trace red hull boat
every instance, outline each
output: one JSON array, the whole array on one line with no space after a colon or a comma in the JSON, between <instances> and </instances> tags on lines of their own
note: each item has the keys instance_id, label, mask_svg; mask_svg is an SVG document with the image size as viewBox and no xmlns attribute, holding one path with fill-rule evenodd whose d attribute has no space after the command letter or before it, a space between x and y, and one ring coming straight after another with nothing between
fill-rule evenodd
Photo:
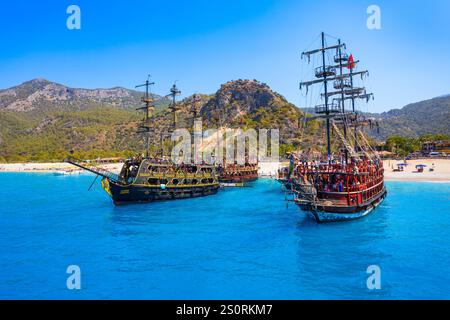
<instances>
[{"instance_id":1,"label":"red hull boat","mask_svg":"<svg viewBox=\"0 0 450 320\"><path fill-rule=\"evenodd\" d=\"M327 154L319 156L312 160L311 154L291 155L291 163L289 169L280 176L282 180L293 192L295 203L318 222L325 222L349 220L364 217L380 204L386 196L387 192L384 183L384 173L383 164L378 154L374 151L364 133L364 126L379 126L375 120L366 118L356 110L356 101L363 100L368 101L373 97L373 93L367 93L363 86L355 86L355 76L361 76L361 80L369 74L367 70L355 71L358 62L344 52L347 46L339 41L335 44L327 44L325 34L321 33L321 48L303 52L302 58L306 56L309 64L313 56L320 55L320 66L313 69L313 73L316 79L300 83L300 89L306 88L307 92L309 87L313 85L322 85L319 96L324 102L314 107L315 115L305 120L305 125L308 120L323 119L326 127L327 147ZM331 130L339 137L332 151ZM335 55L329 55L329 51L335 51ZM307 101L317 101L317 99L307 99ZM351 103L348 107L346 101ZM337 149L336 144L340 145ZM334 90L330 88L331 84Z\"/></svg>"}]
</instances>

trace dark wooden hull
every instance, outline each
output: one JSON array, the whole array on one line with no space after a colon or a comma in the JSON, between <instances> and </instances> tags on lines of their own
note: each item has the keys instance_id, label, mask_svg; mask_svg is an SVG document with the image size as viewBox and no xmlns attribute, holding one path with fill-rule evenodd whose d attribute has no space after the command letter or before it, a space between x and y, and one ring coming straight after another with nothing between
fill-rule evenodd
<instances>
[{"instance_id":1,"label":"dark wooden hull","mask_svg":"<svg viewBox=\"0 0 450 320\"><path fill-rule=\"evenodd\" d=\"M160 188L162 187L139 185L119 185L105 178L102 182L102 186L111 197L115 205L119 205L133 203L147 203L157 201L184 199L206 196L216 194L219 188L219 184L215 184L203 186L190 186L170 187Z\"/></svg>"},{"instance_id":2,"label":"dark wooden hull","mask_svg":"<svg viewBox=\"0 0 450 320\"><path fill-rule=\"evenodd\" d=\"M319 205L315 206L309 202L306 201L296 200L296 204L303 210L305 211L318 222L332 222L352 220L357 219L363 217L367 215L371 212L383 201L387 194L386 188L382 188L384 189L379 193L364 203L356 205L345 206L329 205Z\"/></svg>"},{"instance_id":3,"label":"dark wooden hull","mask_svg":"<svg viewBox=\"0 0 450 320\"><path fill-rule=\"evenodd\" d=\"M241 183L250 182L258 179L258 168L257 164L253 164L239 165L235 164L235 165L226 166L225 168L221 168L218 170L219 174L219 182L224 183Z\"/></svg>"}]
</instances>

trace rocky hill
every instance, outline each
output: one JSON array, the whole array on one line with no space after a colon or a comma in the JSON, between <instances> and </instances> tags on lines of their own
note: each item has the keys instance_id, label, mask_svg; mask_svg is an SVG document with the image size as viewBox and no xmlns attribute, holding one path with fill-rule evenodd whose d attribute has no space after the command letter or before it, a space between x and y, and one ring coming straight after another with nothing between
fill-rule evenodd
<instances>
[{"instance_id":1,"label":"rocky hill","mask_svg":"<svg viewBox=\"0 0 450 320\"><path fill-rule=\"evenodd\" d=\"M109 89L76 89L42 79L34 79L17 86L0 91L0 161L27 161L62 160L70 149L82 150L88 157L115 155L121 155L130 148L127 138L135 132L135 124L140 118L135 108L141 106L142 92L117 87ZM154 95L160 101L157 105L157 111L164 110L168 104L168 99Z\"/></svg>"},{"instance_id":2,"label":"rocky hill","mask_svg":"<svg viewBox=\"0 0 450 320\"><path fill-rule=\"evenodd\" d=\"M98 89L76 89L42 79L35 79L9 89L0 90L0 161L16 162L23 161L59 161L65 157L70 150L74 150L79 157L90 158L112 156L124 156L143 151L143 141L136 132L143 115L134 109L141 106L142 93L124 88ZM325 151L325 133L322 129L323 123L317 120L310 122L306 128L302 126L305 113L266 85L255 80L237 80L225 83L213 94L198 94L199 100L196 104L198 114L203 118L204 129L220 126L234 128L253 128L280 129L281 153L298 148ZM371 132L376 138L383 139L391 135L416 136L429 133L450 133L450 96L445 96L421 102L380 114L369 114L381 121L381 133ZM151 120L153 127L153 144L158 144L160 133L173 129L173 113L166 111L169 99L154 95L154 99L159 99L155 114ZM181 100L177 104L177 127L192 129L193 117L193 96Z\"/></svg>"},{"instance_id":3,"label":"rocky hill","mask_svg":"<svg viewBox=\"0 0 450 320\"><path fill-rule=\"evenodd\" d=\"M139 105L142 96L141 92L118 87L107 89L86 89L70 88L66 86L40 78L25 82L17 86L4 90L0 90L0 110L7 110L19 112L39 113L51 111L73 111L84 110L99 106L110 107L114 107L122 109L131 109ZM167 104L167 100L162 100L161 107ZM155 95L155 99L160 97Z\"/></svg>"},{"instance_id":4,"label":"rocky hill","mask_svg":"<svg viewBox=\"0 0 450 320\"><path fill-rule=\"evenodd\" d=\"M136 134L142 115L134 109L142 105L140 99L142 93L122 88L87 90L89 89L75 89L41 79L36 79L12 88L0 91L0 161L34 161L59 160L64 158L69 150L75 150L80 157L92 158L100 156L128 155L142 150L143 146L142 139ZM238 80L225 83L214 95L199 94L200 100L197 104L198 113L203 119L205 128L217 127L220 123L225 127L280 129L282 148L293 148L299 146L302 134L305 141L319 138L320 131L314 130L314 124L302 133L299 129L299 120L302 115L301 111L283 97L270 89L267 85L254 80ZM154 96L161 99L151 120L154 129L153 137L157 137L164 131L173 129L173 113L161 111L168 107L168 99ZM193 122L193 97L188 97L177 103L177 126L190 129ZM155 145L160 139L153 138Z\"/></svg>"},{"instance_id":5,"label":"rocky hill","mask_svg":"<svg viewBox=\"0 0 450 320\"><path fill-rule=\"evenodd\" d=\"M292 144L297 144L300 142L299 137L300 132L299 127L299 122L303 114L296 106L288 102L284 97L270 89L266 84L253 80L238 80L224 83L215 94L209 95L196 95L201 99L197 104L199 114L202 118L205 128L217 127L220 125L231 128L280 129L281 143ZM178 127L182 127L191 128L193 123L192 100L192 96L181 101L177 106ZM155 121L161 124L156 127L165 127L173 125L173 116L162 112L160 115L155 117Z\"/></svg>"}]
</instances>

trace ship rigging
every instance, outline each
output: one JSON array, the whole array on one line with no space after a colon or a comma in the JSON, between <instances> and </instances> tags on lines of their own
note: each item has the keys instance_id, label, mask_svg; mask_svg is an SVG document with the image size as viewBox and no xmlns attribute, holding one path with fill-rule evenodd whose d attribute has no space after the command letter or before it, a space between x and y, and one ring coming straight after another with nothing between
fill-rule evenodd
<instances>
[{"instance_id":1,"label":"ship rigging","mask_svg":"<svg viewBox=\"0 0 450 320\"><path fill-rule=\"evenodd\" d=\"M151 139L155 142L159 140L152 125L152 118L155 107L155 101L149 92L149 87L154 84L148 77L145 83L136 87L145 87L145 94L141 101L146 105L137 109L145 112L143 121L139 126L137 132L143 136L145 149L143 155L138 155L126 160L119 174L114 173L91 165L84 161L70 157L64 161L102 177L102 187L109 194L116 205L129 203L144 202L151 202L161 200L170 200L206 196L216 194L219 188L219 178L216 168L211 165L187 163L178 164L171 161L171 157L165 157L163 132L161 135L161 144L153 156L150 151ZM172 100L169 110L173 115L173 123L172 128L176 130L177 120L177 108L176 97L181 93L174 83L167 97L171 96ZM170 127L165 133L170 135ZM152 138L150 133L154 133Z\"/></svg>"},{"instance_id":2,"label":"ship rigging","mask_svg":"<svg viewBox=\"0 0 450 320\"><path fill-rule=\"evenodd\" d=\"M312 57L318 55L321 63L314 70L315 80L300 82L300 90L306 89L308 95L310 86L321 85L322 89L318 96L323 102L314 106L315 115L305 120L306 122L317 119L321 119L325 121L326 143L326 158L312 159L312 154L292 154L290 168L280 172L279 180L294 193L294 202L317 221L322 222L349 220L365 216L381 203L387 193L384 184L384 171L382 162L371 146L363 131L363 126L378 124L366 118L357 111L355 103L359 98L368 102L374 95L367 92L364 86L355 86L355 76L363 78L369 75L367 70L357 71L356 67L359 62L354 60L353 56L346 53L346 46L339 38L336 44L327 45L325 33L321 33L321 44L320 48L303 52L301 56L309 65ZM343 147L339 150L333 150L332 133L338 138L336 142ZM335 52L330 62L326 63L330 52ZM350 111L346 107L346 101L350 101Z\"/></svg>"}]
</instances>

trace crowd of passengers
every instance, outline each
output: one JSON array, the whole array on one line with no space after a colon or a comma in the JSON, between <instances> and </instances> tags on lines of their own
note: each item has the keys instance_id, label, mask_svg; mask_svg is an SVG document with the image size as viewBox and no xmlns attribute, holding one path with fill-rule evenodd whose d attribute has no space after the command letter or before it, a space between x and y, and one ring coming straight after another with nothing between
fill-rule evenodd
<instances>
[{"instance_id":1,"label":"crowd of passengers","mask_svg":"<svg viewBox=\"0 0 450 320\"><path fill-rule=\"evenodd\" d=\"M152 172L163 173L174 173L181 172L193 174L198 173L211 173L214 171L212 166L200 166L189 164L180 163L182 164L176 164L164 158L150 158L149 161L148 171ZM140 166L143 160L143 157L139 155L140 156L133 157L127 160L123 169L122 168L121 177L127 179L132 178L137 176ZM152 166L154 164L157 166Z\"/></svg>"},{"instance_id":2,"label":"crowd of passengers","mask_svg":"<svg viewBox=\"0 0 450 320\"><path fill-rule=\"evenodd\" d=\"M313 176L314 178L314 185L318 191L331 192L338 192L363 190L373 185L382 179L383 171L379 170L383 167L379 160L374 160L364 159L364 160L346 165L340 164L332 164L324 167L318 166L318 168L313 167L319 174ZM303 172L301 168L299 168L299 173L306 173L311 172L305 164ZM304 179L306 179L307 175L303 175ZM320 172L324 172L324 174L320 174ZM337 174L329 174L330 172ZM366 175L361 175L362 172Z\"/></svg>"},{"instance_id":3,"label":"crowd of passengers","mask_svg":"<svg viewBox=\"0 0 450 320\"><path fill-rule=\"evenodd\" d=\"M382 168L382 162L378 159L369 159L365 158L360 161L355 161L353 160L348 163L347 164L335 161L331 163L318 162L314 161L310 162L304 161L299 161L296 166L296 170L300 173L315 172L320 172L324 171L329 172L342 172L350 174L368 173L373 174L379 169Z\"/></svg>"},{"instance_id":4,"label":"crowd of passengers","mask_svg":"<svg viewBox=\"0 0 450 320\"><path fill-rule=\"evenodd\" d=\"M245 165L232 164L228 164L224 166L220 163L217 168L220 173L232 174L247 173L252 173L252 172L257 174L258 166L257 164L250 164L246 163Z\"/></svg>"},{"instance_id":5,"label":"crowd of passengers","mask_svg":"<svg viewBox=\"0 0 450 320\"><path fill-rule=\"evenodd\" d=\"M156 166L149 166L149 171L153 172L164 173L168 173L181 172L193 174L198 173L210 173L214 172L213 167L207 166L203 167L195 165L182 163L178 165L172 163L168 163L168 164L162 167Z\"/></svg>"},{"instance_id":6,"label":"crowd of passengers","mask_svg":"<svg viewBox=\"0 0 450 320\"><path fill-rule=\"evenodd\" d=\"M291 167L295 168L292 176L299 176L303 177L304 183L312 182L318 191L331 192L337 192L356 191L361 190L378 182L382 177L383 172L382 167L382 162L378 158L372 159L365 157L361 157L361 160L349 159L349 163L346 164L338 160L333 160L330 164L326 161L320 160L308 161L304 159L296 157L291 157ZM283 168L279 172L279 178L284 179L292 178L291 168ZM316 173L313 175L305 175L308 173ZM306 179L314 179L314 181L309 181ZM347 176L349 178L347 185Z\"/></svg>"}]
</instances>

